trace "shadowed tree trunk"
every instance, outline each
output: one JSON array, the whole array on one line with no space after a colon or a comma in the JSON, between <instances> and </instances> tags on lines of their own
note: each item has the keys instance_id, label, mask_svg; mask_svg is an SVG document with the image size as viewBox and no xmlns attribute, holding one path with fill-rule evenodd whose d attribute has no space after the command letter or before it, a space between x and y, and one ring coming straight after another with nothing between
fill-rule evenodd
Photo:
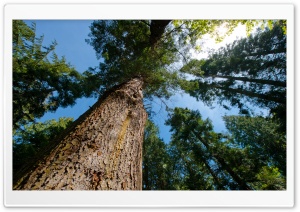
<instances>
[{"instance_id":1,"label":"shadowed tree trunk","mask_svg":"<svg viewBox=\"0 0 300 212\"><path fill-rule=\"evenodd\" d=\"M202 82L198 81L198 85L203 88L204 87L214 89L216 88L221 90L225 92L229 92L233 94L241 94L245 96L249 97L253 99L257 98L258 99L263 100L267 102L273 102L281 104L286 104L286 101L284 97L280 97L278 95L282 95L284 95L282 93L278 93L276 97L275 94L271 95L267 94L256 93L251 91L239 88L231 88L227 86L222 85L215 83L210 83ZM197 89L199 90L191 91L190 90L190 95L195 97L199 96L201 89Z\"/></svg>"},{"instance_id":2,"label":"shadowed tree trunk","mask_svg":"<svg viewBox=\"0 0 300 212\"><path fill-rule=\"evenodd\" d=\"M143 82L141 78L133 78L133 79L112 89L108 92L89 110L78 119L74 123L67 131L62 139L58 141L58 144L48 150L50 153L41 160L37 165L33 166L24 173L19 174L13 188L16 190L120 190L142 190L142 145L147 114L143 106L143 99L142 88Z\"/></svg>"},{"instance_id":3,"label":"shadowed tree trunk","mask_svg":"<svg viewBox=\"0 0 300 212\"><path fill-rule=\"evenodd\" d=\"M193 133L199 140L207 149L210 152L211 156L215 158L216 160L223 168L225 170L230 174L233 179L239 186L241 190L254 190L234 171L227 163L218 153L213 151L209 145L197 132L193 131L192 131Z\"/></svg>"},{"instance_id":4,"label":"shadowed tree trunk","mask_svg":"<svg viewBox=\"0 0 300 212\"><path fill-rule=\"evenodd\" d=\"M286 82L282 81L267 80L263 79L256 79L245 77L240 77L228 76L216 75L211 76L214 78L222 78L232 80L234 80L246 82L253 82L262 84L278 86L279 87L286 87Z\"/></svg>"},{"instance_id":5,"label":"shadowed tree trunk","mask_svg":"<svg viewBox=\"0 0 300 212\"><path fill-rule=\"evenodd\" d=\"M217 173L215 173L211 167L211 165L210 165L208 160L204 157L204 153L198 148L197 149L201 154L198 155L200 159L205 165L205 167L209 172L212 176L217 186L218 190L224 190L224 186L220 181L219 177L218 177Z\"/></svg>"},{"instance_id":6,"label":"shadowed tree trunk","mask_svg":"<svg viewBox=\"0 0 300 212\"><path fill-rule=\"evenodd\" d=\"M225 87L217 85L212 85L212 86L225 91L229 91L229 92L241 94L247 96L251 98L256 98L270 102L270 101L282 104L286 104L286 100L283 98L278 97L264 94L254 93L254 92L241 89Z\"/></svg>"},{"instance_id":7,"label":"shadowed tree trunk","mask_svg":"<svg viewBox=\"0 0 300 212\"><path fill-rule=\"evenodd\" d=\"M166 27L171 21L172 20L152 20L150 26L151 35L150 36L150 44L153 49L157 43L161 38L164 32Z\"/></svg>"}]
</instances>

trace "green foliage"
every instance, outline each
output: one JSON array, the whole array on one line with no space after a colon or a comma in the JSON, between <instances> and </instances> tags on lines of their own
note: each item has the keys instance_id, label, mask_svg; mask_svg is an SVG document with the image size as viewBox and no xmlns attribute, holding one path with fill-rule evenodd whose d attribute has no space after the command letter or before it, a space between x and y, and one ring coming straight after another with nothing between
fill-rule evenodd
<instances>
[{"instance_id":1,"label":"green foliage","mask_svg":"<svg viewBox=\"0 0 300 212\"><path fill-rule=\"evenodd\" d=\"M39 122L31 124L25 125L21 128L17 129L14 134L13 141L13 170L16 171L29 161L33 160L34 161L41 150L43 150L48 145L58 136L73 122L73 118L69 118L61 117L58 121L54 120L49 120L43 123Z\"/></svg>"},{"instance_id":2,"label":"green foliage","mask_svg":"<svg viewBox=\"0 0 300 212\"><path fill-rule=\"evenodd\" d=\"M181 86L186 92L209 105L211 105L216 102L220 104L224 104L224 107L229 108L228 102L232 106L240 107L241 113L247 113L249 102L256 106L269 109L274 113L278 110L277 117L283 123L285 123L284 109L286 104L286 38L283 28L285 22L280 21L276 22L272 22L272 29L267 28L263 31L259 28L256 33L246 38L234 41L233 43L221 48L217 51L212 53L207 60L191 60L189 63L182 67L180 71L185 74L190 74L196 78L190 81L182 80ZM193 85L198 82L198 86Z\"/></svg>"},{"instance_id":3,"label":"green foliage","mask_svg":"<svg viewBox=\"0 0 300 212\"><path fill-rule=\"evenodd\" d=\"M286 170L286 142L284 126L285 115L286 69L286 22L245 20L174 20L167 26L154 46L151 43L151 21L132 20L103 20L92 22L91 32L87 41L95 50L100 62L99 68L90 68L81 75L63 58L58 58L54 52L56 41L46 48L42 45L43 37L35 38L35 26L29 27L22 21L13 21L13 85L14 129L13 170L18 170L26 160L34 160L40 151L44 148L73 121L68 118L61 118L58 122L51 120L44 123L25 124L41 117L46 111L54 111L60 106L65 107L75 103L76 98L102 95L107 89L137 76L142 77L144 82L144 96L150 99L154 96L161 98L169 98L179 87L209 105L216 100L220 102L227 101L233 106L238 106L248 117L232 116L224 117L229 134L215 133L209 119L203 120L199 111L177 108L172 111L166 124L171 126L172 140L170 144L166 144L158 137L158 129L151 121L147 122L143 147L143 190L237 190L241 189L274 190L284 190ZM206 60L191 59L189 53L192 48L200 52L199 40L208 33L218 41L230 34L238 24L245 24L249 34L259 23L269 25L269 29L259 30L253 35L235 42L215 52ZM270 108L273 116L267 119L260 117L250 117L245 104L249 100L255 105ZM178 73L178 67L183 61L187 64ZM186 80L186 74L192 75L196 80ZM225 31L216 31L222 27ZM49 53L53 54L49 60Z\"/></svg>"},{"instance_id":4,"label":"green foliage","mask_svg":"<svg viewBox=\"0 0 300 212\"><path fill-rule=\"evenodd\" d=\"M232 143L243 148L248 148L248 151L253 153L253 158L262 161L259 163L264 163L268 160L268 164L279 168L280 173L285 176L286 174L286 138L285 134L278 131L280 127L279 123L262 117L256 117L234 116L225 116L224 119L227 128L233 138Z\"/></svg>"},{"instance_id":5,"label":"green foliage","mask_svg":"<svg viewBox=\"0 0 300 212\"><path fill-rule=\"evenodd\" d=\"M264 166L261 170L256 176L259 181L256 183L254 183L254 186L259 189L262 190L285 190L286 186L286 184L285 180L281 175L281 174L278 169L279 168L273 167Z\"/></svg>"},{"instance_id":6,"label":"green foliage","mask_svg":"<svg viewBox=\"0 0 300 212\"><path fill-rule=\"evenodd\" d=\"M145 84L144 93L146 97L153 95L166 97L170 96L170 85L175 87L173 83L171 83L172 78L176 77L176 71L168 72L166 67L176 61L175 49L172 46L171 37L157 45L155 49L151 48L149 40L150 34L149 26L143 21L128 21L94 21L91 26L90 39L86 40L95 50L98 58L103 58L103 62L100 62L99 71L93 74L100 80L101 86L97 89L100 94L114 85L121 83L135 76L143 77Z\"/></svg>"},{"instance_id":7,"label":"green foliage","mask_svg":"<svg viewBox=\"0 0 300 212\"><path fill-rule=\"evenodd\" d=\"M89 37L86 41L95 49L97 57L101 59L98 73L95 69L86 72L85 74L91 77L96 76L97 80L95 84L97 91L93 92L94 95L101 94L115 84L119 84L133 77L138 76L142 77L145 83L144 92L146 98L150 98L153 96L169 98L177 88L182 77L178 75L176 64L181 62L180 57L186 62L190 59L190 50L193 48L200 50L200 47L197 41L205 35L210 34L220 40L231 33L236 26L240 23L244 24L249 22L253 23L255 21L233 21L227 20L223 21L217 20L174 20L166 26L164 31L161 35L154 47L151 41L151 37L154 29L150 27L152 22L147 20L102 20L98 21L94 21L90 27L91 31ZM221 27L227 28L227 32L222 37L216 33L216 29Z\"/></svg>"},{"instance_id":8,"label":"green foliage","mask_svg":"<svg viewBox=\"0 0 300 212\"><path fill-rule=\"evenodd\" d=\"M285 136L277 131L279 125L271 120L260 117L229 116L224 118L230 134L225 134L215 133L209 119L203 120L199 112L181 108L175 108L166 123L171 126L172 138L170 145L170 153L173 163L176 164L174 171L178 175L172 174L175 177L173 186L177 189L194 189L198 190L223 189L238 190L243 189L270 190L285 189L286 146Z\"/></svg>"},{"instance_id":9,"label":"green foliage","mask_svg":"<svg viewBox=\"0 0 300 212\"><path fill-rule=\"evenodd\" d=\"M191 60L185 65L180 69L180 72L184 73L191 74L194 76L198 77L202 77L204 73L205 72L200 69L206 64L206 62L205 60L201 60L193 59Z\"/></svg>"},{"instance_id":10,"label":"green foliage","mask_svg":"<svg viewBox=\"0 0 300 212\"><path fill-rule=\"evenodd\" d=\"M183 53L187 53L188 49L192 47L199 51L201 47L197 41L202 38L205 34L211 34L211 36L216 38L216 40L221 40L221 37L216 34L216 29L221 26L224 22L220 20L175 20L172 22L174 26L170 33L172 33L177 39L177 43L178 47L183 47L187 50Z\"/></svg>"},{"instance_id":11,"label":"green foliage","mask_svg":"<svg viewBox=\"0 0 300 212\"><path fill-rule=\"evenodd\" d=\"M48 111L54 111L59 107L66 107L75 103L75 100L83 95L80 85L82 82L82 77L71 65L66 62L65 58L58 58L54 51L57 42L54 42L48 47L42 45L43 37L35 38L35 26L34 24L30 27L26 25L23 21L17 20L13 22L13 125L15 129L42 116ZM52 53L51 60L49 58L49 53Z\"/></svg>"},{"instance_id":12,"label":"green foliage","mask_svg":"<svg viewBox=\"0 0 300 212\"><path fill-rule=\"evenodd\" d=\"M228 173L220 173L219 168L212 154L210 147L218 137L218 135L212 131L212 125L209 119L202 120L200 113L196 111L190 111L189 109L175 108L170 117L166 122L166 124L171 126L172 140L170 144L170 153L175 165L174 170L176 170L177 175L172 175L177 177L175 181L175 188L182 190L201 190L228 189L229 182ZM224 175L223 179L218 176ZM203 143L202 139L206 140Z\"/></svg>"},{"instance_id":13,"label":"green foliage","mask_svg":"<svg viewBox=\"0 0 300 212\"><path fill-rule=\"evenodd\" d=\"M154 124L154 123L148 120L146 125L144 138L143 149L143 190L168 190L172 189L171 185L172 175L171 177L172 172L171 159L167 152L167 146L158 136L158 128Z\"/></svg>"},{"instance_id":14,"label":"green foliage","mask_svg":"<svg viewBox=\"0 0 300 212\"><path fill-rule=\"evenodd\" d=\"M246 30L248 34L252 31L254 27L260 24L264 24L266 22L263 20L173 20L174 27L174 31L179 34L178 38L181 43L185 45L190 44L197 49L201 49L201 46L197 43L204 35L209 34L213 38L214 38L216 42L222 42L226 36L229 36L239 24L246 25Z\"/></svg>"}]
</instances>

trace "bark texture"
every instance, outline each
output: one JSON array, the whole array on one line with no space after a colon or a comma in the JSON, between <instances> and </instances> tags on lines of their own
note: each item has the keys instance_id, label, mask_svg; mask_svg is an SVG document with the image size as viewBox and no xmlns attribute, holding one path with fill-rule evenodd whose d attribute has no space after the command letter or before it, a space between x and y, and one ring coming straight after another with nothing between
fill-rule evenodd
<instances>
[{"instance_id":1,"label":"bark texture","mask_svg":"<svg viewBox=\"0 0 300 212\"><path fill-rule=\"evenodd\" d=\"M16 182L13 188L17 190L142 190L142 145L147 114L143 106L142 86L143 82L140 78L134 78L128 82L114 88L97 102L89 111L82 115L76 123L56 146L51 150L49 155L39 162L37 166L29 171Z\"/></svg>"}]
</instances>

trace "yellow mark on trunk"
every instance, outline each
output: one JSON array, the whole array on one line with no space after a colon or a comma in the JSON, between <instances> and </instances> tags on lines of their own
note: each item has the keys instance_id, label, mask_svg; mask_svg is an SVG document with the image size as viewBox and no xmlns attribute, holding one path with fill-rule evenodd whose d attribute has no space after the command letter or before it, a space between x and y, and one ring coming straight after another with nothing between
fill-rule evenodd
<instances>
[{"instance_id":1,"label":"yellow mark on trunk","mask_svg":"<svg viewBox=\"0 0 300 212\"><path fill-rule=\"evenodd\" d=\"M112 171L117 169L117 166L119 162L119 157L123 148L124 143L127 129L130 123L131 117L130 112L130 110L128 114L127 112L127 116L125 120L123 121L120 132L119 133L112 153L111 153L109 161L111 161L113 162L112 166L107 167L106 172L107 176L110 175L112 175Z\"/></svg>"},{"instance_id":2,"label":"yellow mark on trunk","mask_svg":"<svg viewBox=\"0 0 300 212\"><path fill-rule=\"evenodd\" d=\"M114 165L116 165L117 159L119 157L121 150L123 147L124 142L127 129L131 119L130 115L127 115L127 116L123 123L119 134L118 137L116 144L114 149L115 155Z\"/></svg>"}]
</instances>

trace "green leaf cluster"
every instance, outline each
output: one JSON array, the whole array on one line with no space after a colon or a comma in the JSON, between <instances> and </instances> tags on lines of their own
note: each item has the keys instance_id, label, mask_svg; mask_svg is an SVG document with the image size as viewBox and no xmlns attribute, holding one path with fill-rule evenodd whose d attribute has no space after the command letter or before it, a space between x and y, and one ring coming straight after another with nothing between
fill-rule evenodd
<instances>
[{"instance_id":1,"label":"green leaf cluster","mask_svg":"<svg viewBox=\"0 0 300 212\"><path fill-rule=\"evenodd\" d=\"M269 109L271 113L283 123L282 127L284 132L285 124L286 90L286 35L284 29L285 21L271 21L272 27L264 30L258 28L256 33L250 35L246 38L240 39L210 54L209 58L204 60L198 60L194 59L180 69L180 73L192 75L192 80L181 80L181 88L194 97L209 105L217 102L227 108L231 106L240 108L241 113L245 114L249 113L249 103L255 106Z\"/></svg>"},{"instance_id":2,"label":"green leaf cluster","mask_svg":"<svg viewBox=\"0 0 300 212\"><path fill-rule=\"evenodd\" d=\"M58 43L54 42L48 46L43 46L43 36L37 38L35 34L35 24L28 26L24 21L16 20L13 23L13 123L14 129L43 116L48 111L54 111L59 107L66 107L75 104L75 100L83 95L83 88L79 85L83 84L82 76L69 64L66 62L65 58L59 58L54 52L55 47Z\"/></svg>"},{"instance_id":3,"label":"green leaf cluster","mask_svg":"<svg viewBox=\"0 0 300 212\"><path fill-rule=\"evenodd\" d=\"M286 140L285 135L277 130L279 127L278 123L270 119L259 117L233 116L224 117L228 133L218 133L214 132L210 119L203 120L199 111L193 111L186 108L175 108L172 112L166 124L171 126L172 138L168 148L172 163L176 164L173 169L172 179L173 187L177 189L190 190L275 190L284 190L286 187L285 181L286 171Z\"/></svg>"},{"instance_id":4,"label":"green leaf cluster","mask_svg":"<svg viewBox=\"0 0 300 212\"><path fill-rule=\"evenodd\" d=\"M258 159L264 163L268 161L269 166L278 167L282 175L286 176L286 138L285 133L280 132L278 129L280 128L280 124L276 122L269 118L257 117L233 116L225 116L224 119L226 127L231 134L233 138L232 143L237 146L240 146L244 148L248 148L250 152L253 152L254 158Z\"/></svg>"},{"instance_id":5,"label":"green leaf cluster","mask_svg":"<svg viewBox=\"0 0 300 212\"><path fill-rule=\"evenodd\" d=\"M95 73L90 72L85 74L97 76L100 85L97 92L101 94L106 90L115 85L126 81L134 77L142 77L145 83L144 90L144 94L146 97L155 96L170 96L170 91L167 89L171 86L176 87L172 81L172 79L176 78L176 71L168 71L169 66L177 60L176 50L173 44L172 37L167 37L157 45L155 49L152 48L149 41L150 35L150 30L149 26L150 22L137 20L102 20L100 21L94 21L91 26L91 32L87 41L95 49L97 57L100 59L99 71Z\"/></svg>"},{"instance_id":6,"label":"green leaf cluster","mask_svg":"<svg viewBox=\"0 0 300 212\"><path fill-rule=\"evenodd\" d=\"M99 88L93 94L102 93L114 85L119 84L137 76L143 77L145 83L144 90L145 97L149 98L152 96L164 97L168 98L178 87L179 82L182 76L177 73L178 64L182 62L181 59L186 62L190 59L190 52L191 48L200 49L198 42L204 35L209 34L221 39L219 35L214 35L217 29L224 25L228 32L223 37L229 35L239 23L244 23L244 21L214 20L173 20L166 28L155 47L150 42L152 34L151 29L152 20L101 20L94 21L90 27L91 31L89 35L90 38L85 41L95 49L97 57L100 59L99 72L87 71L86 75L94 76L98 79L95 84Z\"/></svg>"},{"instance_id":7,"label":"green leaf cluster","mask_svg":"<svg viewBox=\"0 0 300 212\"><path fill-rule=\"evenodd\" d=\"M122 83L134 77L138 76L143 78L145 84L143 92L146 98L150 98L154 96L167 98L174 94L174 91L178 90L180 83L183 83L184 75L178 73L178 68L180 64L190 62L187 66L191 67L190 63L195 63L197 60L191 60L191 49L200 51L201 47L199 41L205 35L210 35L218 41L220 41L232 33L235 28L240 24L246 25L249 31L259 24L263 24L267 21L249 20L172 20L165 28L163 33L159 35L157 44L156 42L154 47L150 40L157 30L161 31L161 29L156 29L151 20L99 20L93 22L90 27L91 32L87 41L95 50L100 63L98 68L92 68L84 74L94 80L95 91L90 90L90 93L96 96L115 85ZM191 70L190 74L196 74L196 70Z\"/></svg>"},{"instance_id":8,"label":"green leaf cluster","mask_svg":"<svg viewBox=\"0 0 300 212\"><path fill-rule=\"evenodd\" d=\"M159 137L159 132L158 127L154 125L152 121L148 120L146 124L144 137L143 150L143 190L168 190L172 189L172 164L171 159L168 153L167 147L166 143L162 141Z\"/></svg>"},{"instance_id":9,"label":"green leaf cluster","mask_svg":"<svg viewBox=\"0 0 300 212\"><path fill-rule=\"evenodd\" d=\"M13 171L17 172L23 165L36 160L38 157L41 151L45 149L58 136L73 122L73 118L60 117L57 121L53 119L43 122L45 123L39 122L25 125L21 128L18 128L15 132L13 138Z\"/></svg>"}]
</instances>

